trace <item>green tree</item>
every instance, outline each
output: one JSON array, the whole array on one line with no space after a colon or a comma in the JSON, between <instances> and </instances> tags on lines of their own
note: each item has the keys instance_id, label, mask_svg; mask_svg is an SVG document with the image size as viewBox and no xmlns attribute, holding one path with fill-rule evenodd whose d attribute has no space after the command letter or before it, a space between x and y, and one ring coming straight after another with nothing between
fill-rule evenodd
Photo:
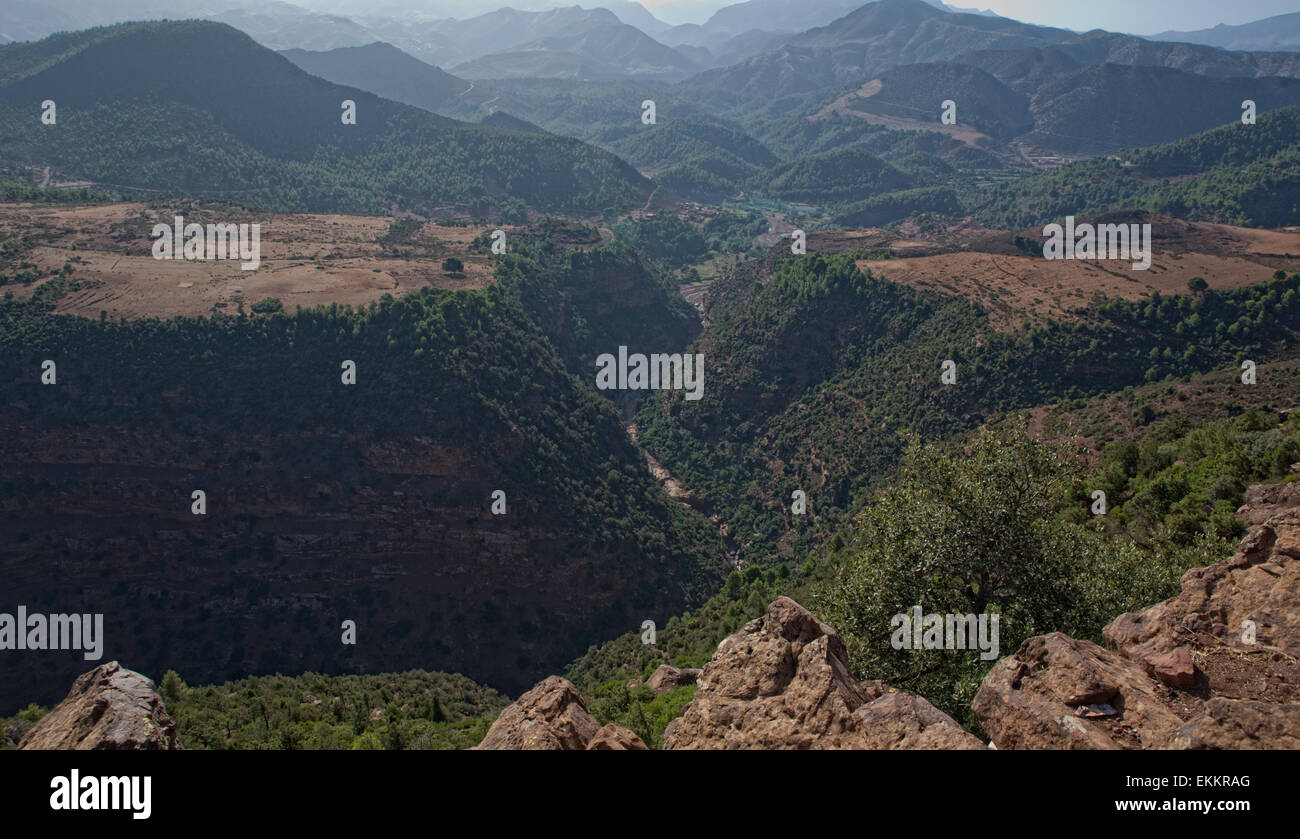
<instances>
[{"instance_id":1,"label":"green tree","mask_svg":"<svg viewBox=\"0 0 1300 839\"><path fill-rule=\"evenodd\" d=\"M959 719L969 721L969 702L994 660L982 660L979 651L938 649L910 650L893 648L894 617L920 606L922 614L999 616L998 658L1009 654L1028 636L1057 630L1087 635L1100 626L1098 615L1129 602L1136 592L1148 593L1147 576L1140 572L1142 554L1130 542L1107 543L1094 526L1069 524L1065 516L1082 496L1082 463L1071 450L1035 441L1012 421L995 428L984 427L960 450L913 440L906 452L898 480L867 508L852 557L814 594L815 612L844 635L856 676L885 681L925 697Z\"/></svg>"},{"instance_id":2,"label":"green tree","mask_svg":"<svg viewBox=\"0 0 1300 839\"><path fill-rule=\"evenodd\" d=\"M182 693L187 687L175 670L168 670L164 675L160 684L160 692L166 703L173 704L180 699Z\"/></svg>"},{"instance_id":3,"label":"green tree","mask_svg":"<svg viewBox=\"0 0 1300 839\"><path fill-rule=\"evenodd\" d=\"M271 314L283 311L283 307L282 303L279 299L271 297L267 297L258 301L252 305L251 310L253 313L264 314Z\"/></svg>"}]
</instances>

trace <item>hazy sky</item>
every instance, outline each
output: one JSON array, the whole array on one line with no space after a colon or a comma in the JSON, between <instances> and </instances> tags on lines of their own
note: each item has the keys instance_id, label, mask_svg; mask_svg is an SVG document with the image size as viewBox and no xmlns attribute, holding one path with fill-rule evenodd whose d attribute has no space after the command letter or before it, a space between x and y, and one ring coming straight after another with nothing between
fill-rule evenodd
<instances>
[{"instance_id":1,"label":"hazy sky","mask_svg":"<svg viewBox=\"0 0 1300 839\"><path fill-rule=\"evenodd\" d=\"M1300 0L1142 0L973 0L952 0L952 5L965 8L989 9L1004 16L1027 22L1083 30L1098 28L1144 35L1169 29L1190 30L1209 28L1220 23L1239 24L1281 14L1300 11ZM716 9L729 4L726 0L639 0L661 19L671 23L702 22ZM598 0L576 0L581 6L598 5Z\"/></svg>"},{"instance_id":2,"label":"hazy sky","mask_svg":"<svg viewBox=\"0 0 1300 839\"><path fill-rule=\"evenodd\" d=\"M989 9L998 14L1026 22L1084 31L1097 28L1136 34L1148 34L1170 30L1192 30L1210 28L1220 23L1241 24L1285 13L1300 12L1300 0L949 0L955 7ZM467 18L493 11L504 6L534 10L554 6L580 5L589 8L600 7L602 0L288 0L305 7L347 15L382 14L400 14L403 10L421 13L425 16ZM703 23L715 10L738 0L639 0L644 6L667 23ZM229 2L229 6L248 5L244 2Z\"/></svg>"}]
</instances>

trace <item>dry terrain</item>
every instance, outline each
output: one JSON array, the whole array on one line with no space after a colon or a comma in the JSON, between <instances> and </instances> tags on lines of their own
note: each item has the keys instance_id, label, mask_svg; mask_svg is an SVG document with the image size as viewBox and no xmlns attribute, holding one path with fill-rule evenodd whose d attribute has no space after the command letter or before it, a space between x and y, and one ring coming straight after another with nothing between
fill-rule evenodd
<instances>
[{"instance_id":1,"label":"dry terrain","mask_svg":"<svg viewBox=\"0 0 1300 839\"><path fill-rule=\"evenodd\" d=\"M1300 271L1300 229L1258 230L1223 225L1177 222L1167 226L1157 222L1150 269L1134 270L1131 260L1049 260L1008 248L1009 231L996 236L982 230L963 243L947 239L930 247L959 248L950 252L906 257L906 252L924 249L925 242L899 240L882 249L893 257L859 261L859 267L887 280L916 288L964 296L984 306L998 328L1016 329L1022 320L1066 319L1101 296L1138 300L1156 291L1167 295L1190 294L1189 279L1202 276L1213 290L1228 290L1268 282L1279 268L1290 273ZM845 231L840 235L852 239L855 231Z\"/></svg>"},{"instance_id":2,"label":"dry terrain","mask_svg":"<svg viewBox=\"0 0 1300 839\"><path fill-rule=\"evenodd\" d=\"M271 214L206 204L177 207L132 203L72 207L25 204L0 204L0 241L26 237L29 246L17 258L48 274L71 263L71 291L58 301L57 310L97 318L102 310L111 318L194 316L220 311L234 312L266 297L279 298L286 310L332 303L363 306L387 294L400 295L429 286L452 289L481 288L492 282L493 268L489 255L470 251L470 242L492 226L444 226L428 221L410 235L381 243L395 218L325 214ZM178 212L190 223L260 223L261 264L256 271L243 271L238 260L189 261L153 259L151 233L155 223L169 223ZM443 270L441 261L450 255L464 260L464 271L454 275ZM29 297L41 282L5 286L19 298Z\"/></svg>"},{"instance_id":3,"label":"dry terrain","mask_svg":"<svg viewBox=\"0 0 1300 839\"><path fill-rule=\"evenodd\" d=\"M997 143L972 126L960 124L948 125L939 121L937 115L920 114L915 118L907 118L893 115L873 113L859 108L868 106L867 101L883 90L883 80L873 79L860 87L841 96L807 118L814 121L825 119L835 114L860 118L871 124L882 126L890 130L933 131L945 134L973 148L984 148Z\"/></svg>"}]
</instances>

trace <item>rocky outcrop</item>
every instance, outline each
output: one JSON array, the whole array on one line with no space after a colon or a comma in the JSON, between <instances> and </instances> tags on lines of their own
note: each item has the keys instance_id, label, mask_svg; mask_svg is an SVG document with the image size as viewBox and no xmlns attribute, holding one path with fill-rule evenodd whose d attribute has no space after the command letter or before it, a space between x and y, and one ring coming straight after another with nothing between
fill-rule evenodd
<instances>
[{"instance_id":1,"label":"rocky outcrop","mask_svg":"<svg viewBox=\"0 0 1300 839\"><path fill-rule=\"evenodd\" d=\"M982 744L953 720L921 698L902 695L878 682L860 683L849 672L844 644L838 634L790 598L782 596L772 603L765 614L723 641L699 678L697 692L681 718L672 722L664 733L665 749L814 749L983 748Z\"/></svg>"},{"instance_id":2,"label":"rocky outcrop","mask_svg":"<svg viewBox=\"0 0 1300 839\"><path fill-rule=\"evenodd\" d=\"M493 724L482 742L474 748L481 750L647 750L645 743L634 733L624 727L613 724L602 726L590 713L576 687L564 678L552 676L537 685L504 710Z\"/></svg>"},{"instance_id":3,"label":"rocky outcrop","mask_svg":"<svg viewBox=\"0 0 1300 839\"><path fill-rule=\"evenodd\" d=\"M924 699L900 693L879 682L857 682L849 672L844 643L837 633L795 602L783 596L772 603L764 617L751 622L721 643L709 664L703 671L661 665L645 684L657 695L693 682L700 686L681 718L670 723L664 734L664 749L982 749L981 742ZM600 726L573 685L561 677L549 677L503 711L477 749L608 750L647 750L646 744L635 733L615 724Z\"/></svg>"},{"instance_id":4,"label":"rocky outcrop","mask_svg":"<svg viewBox=\"0 0 1300 839\"><path fill-rule=\"evenodd\" d=\"M1106 648L1057 633L1028 639L1014 655L1000 661L987 675L974 700L973 711L997 748L1121 748L1222 749L1297 748L1300 737L1300 483L1251 486L1238 516L1250 528L1232 557L1205 568L1192 569L1182 576L1180 594L1166 601L1116 618L1102 631Z\"/></svg>"},{"instance_id":5,"label":"rocky outcrop","mask_svg":"<svg viewBox=\"0 0 1300 839\"><path fill-rule=\"evenodd\" d=\"M151 680L112 661L100 666L76 679L68 696L28 731L19 744L18 749L119 750L154 750L183 748L175 735L175 726Z\"/></svg>"},{"instance_id":6,"label":"rocky outcrop","mask_svg":"<svg viewBox=\"0 0 1300 839\"><path fill-rule=\"evenodd\" d=\"M702 670L693 668L681 669L665 664L658 667L645 684L656 696L686 685L696 684Z\"/></svg>"},{"instance_id":7,"label":"rocky outcrop","mask_svg":"<svg viewBox=\"0 0 1300 839\"><path fill-rule=\"evenodd\" d=\"M576 687L564 678L552 675L524 694L500 714L476 749L483 750L585 750L600 728L600 724L589 712Z\"/></svg>"},{"instance_id":8,"label":"rocky outcrop","mask_svg":"<svg viewBox=\"0 0 1300 839\"><path fill-rule=\"evenodd\" d=\"M646 744L633 732L623 727L611 723L603 726L587 744L586 750L648 750Z\"/></svg>"},{"instance_id":9,"label":"rocky outcrop","mask_svg":"<svg viewBox=\"0 0 1300 839\"><path fill-rule=\"evenodd\" d=\"M1179 647L1223 646L1244 651L1275 648L1296 659L1300 652L1300 483L1252 487L1247 496L1249 503L1238 512L1244 522L1253 524L1232 558L1208 567L1189 570L1182 578L1180 595L1154 606L1120 616L1105 628L1103 635L1106 645L1136 660L1169 652ZM1247 620L1254 625L1254 639L1249 641Z\"/></svg>"},{"instance_id":10,"label":"rocky outcrop","mask_svg":"<svg viewBox=\"0 0 1300 839\"><path fill-rule=\"evenodd\" d=\"M986 676L972 704L972 710L998 749L1110 749L1159 746L1163 737L1183 722L1160 697L1158 687L1143 667L1093 643L1076 640L1059 632L1027 639L1016 653L999 661Z\"/></svg>"}]
</instances>

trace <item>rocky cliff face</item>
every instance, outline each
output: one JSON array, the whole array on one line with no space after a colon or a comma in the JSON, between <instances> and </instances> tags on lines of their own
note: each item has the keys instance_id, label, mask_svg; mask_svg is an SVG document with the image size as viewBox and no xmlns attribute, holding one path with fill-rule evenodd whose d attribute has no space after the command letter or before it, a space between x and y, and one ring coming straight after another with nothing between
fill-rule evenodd
<instances>
[{"instance_id":1,"label":"rocky cliff face","mask_svg":"<svg viewBox=\"0 0 1300 839\"><path fill-rule=\"evenodd\" d=\"M123 668L115 661L103 665L77 678L69 695L31 729L20 742L18 748L29 750L56 749L81 750L162 750L183 748L176 736L174 723L168 715L152 681L138 673Z\"/></svg>"},{"instance_id":2,"label":"rocky cliff face","mask_svg":"<svg viewBox=\"0 0 1300 839\"><path fill-rule=\"evenodd\" d=\"M1232 557L1208 567L1189 570L1181 580L1182 593L1166 601L1116 618L1103 632L1104 647L1057 633L1028 639L1014 655L1000 661L986 677L972 705L975 714L998 748L1300 749L1300 531L1300 483L1252 486L1238 515L1251 528Z\"/></svg>"}]
</instances>

